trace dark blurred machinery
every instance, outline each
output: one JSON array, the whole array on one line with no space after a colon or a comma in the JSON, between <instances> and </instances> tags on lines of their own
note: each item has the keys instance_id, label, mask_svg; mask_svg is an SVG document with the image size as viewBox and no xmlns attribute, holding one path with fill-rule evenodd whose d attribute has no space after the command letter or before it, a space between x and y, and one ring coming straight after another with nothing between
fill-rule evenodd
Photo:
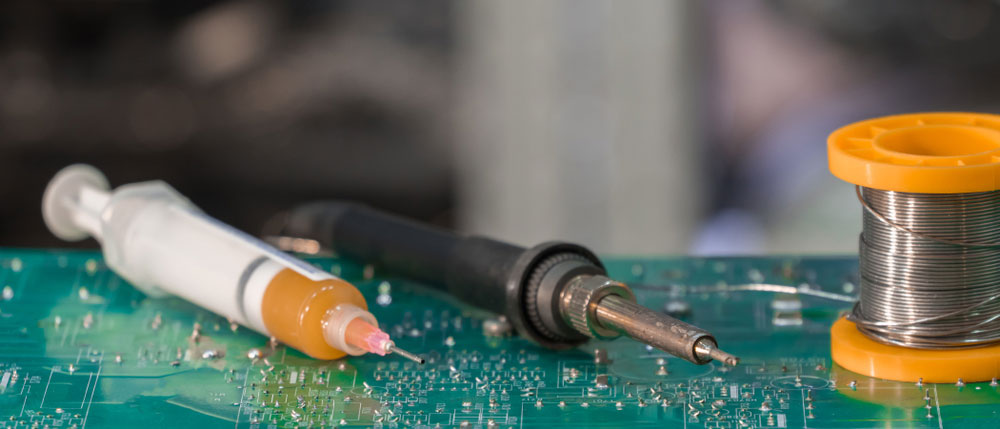
<instances>
[{"instance_id":1,"label":"dark blurred machinery","mask_svg":"<svg viewBox=\"0 0 1000 429\"><path fill-rule=\"evenodd\" d=\"M5 245L57 245L46 235L35 210L21 210L21 206L36 206L45 182L62 164L88 161L124 182L157 176L171 182L211 212L241 228L257 232L273 212L309 197L351 196L426 219L446 216L452 200L446 124L448 63L451 41L448 2L382 2L378 6L361 1L224 2L208 1L181 4L167 1L39 4L28 0L0 4L0 195L9 203L0 206L0 234Z\"/></svg>"}]
</instances>

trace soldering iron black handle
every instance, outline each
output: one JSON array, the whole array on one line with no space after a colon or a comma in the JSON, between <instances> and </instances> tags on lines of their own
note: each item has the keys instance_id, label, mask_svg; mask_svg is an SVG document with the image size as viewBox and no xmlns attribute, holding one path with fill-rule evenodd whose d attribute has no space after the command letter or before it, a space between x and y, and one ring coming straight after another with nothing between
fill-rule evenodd
<instances>
[{"instance_id":1,"label":"soldering iron black handle","mask_svg":"<svg viewBox=\"0 0 1000 429\"><path fill-rule=\"evenodd\" d=\"M558 295L562 287L572 276L583 274L604 274L605 270L597 257L586 248L571 243L547 242L528 249L483 237L461 235L348 202L332 201L303 205L291 211L283 232L292 236L314 239L343 257L375 265L380 268L442 290L473 306L506 315L521 334L547 347L554 348L571 347L587 339L564 324L558 314Z\"/></svg>"},{"instance_id":2,"label":"soldering iron black handle","mask_svg":"<svg viewBox=\"0 0 1000 429\"><path fill-rule=\"evenodd\" d=\"M288 223L288 233L295 236L316 239L323 245L333 249L338 255L390 270L395 274L414 279L436 288L445 289L471 304L497 312L503 312L503 289L495 286L506 281L506 275L524 249L485 238L465 237L351 203L331 202L307 205L293 211Z\"/></svg>"}]
</instances>

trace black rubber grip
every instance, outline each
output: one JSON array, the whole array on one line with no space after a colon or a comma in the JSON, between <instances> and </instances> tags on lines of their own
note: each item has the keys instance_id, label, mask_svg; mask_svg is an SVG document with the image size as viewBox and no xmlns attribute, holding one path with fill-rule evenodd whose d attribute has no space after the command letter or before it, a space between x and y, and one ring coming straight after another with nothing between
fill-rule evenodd
<instances>
[{"instance_id":1,"label":"black rubber grip","mask_svg":"<svg viewBox=\"0 0 1000 429\"><path fill-rule=\"evenodd\" d=\"M373 264L392 273L419 281L429 286L443 290L472 305L501 314L506 313L508 296L506 292L507 284L518 258L525 252L524 248L482 237L460 235L348 202L323 202L301 206L292 211L285 228L286 233L293 236L315 239L344 257Z\"/></svg>"}]
</instances>

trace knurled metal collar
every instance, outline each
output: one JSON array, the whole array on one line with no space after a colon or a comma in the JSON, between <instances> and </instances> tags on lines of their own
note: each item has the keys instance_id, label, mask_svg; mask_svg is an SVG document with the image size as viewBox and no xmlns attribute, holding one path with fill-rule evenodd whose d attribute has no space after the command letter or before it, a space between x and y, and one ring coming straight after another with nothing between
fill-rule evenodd
<instances>
[{"instance_id":1,"label":"knurled metal collar","mask_svg":"<svg viewBox=\"0 0 1000 429\"><path fill-rule=\"evenodd\" d=\"M590 337L601 339L606 339L618 337L620 332L601 326L597 319L596 312L597 304L604 298L610 295L616 295L635 303L635 298L631 290L624 284L601 275L582 275L572 280L562 292L560 305L562 315L567 324L579 332Z\"/></svg>"},{"instance_id":2,"label":"knurled metal collar","mask_svg":"<svg viewBox=\"0 0 1000 429\"><path fill-rule=\"evenodd\" d=\"M567 341L565 334L561 335L557 331L547 328L541 312L547 309L539 308L544 305L539 302L539 292L544 278L552 268L568 261L574 261L583 264L588 264L596 270L604 271L593 265L591 261L582 254L564 252L566 253L558 253L543 260L535 267L526 284L524 297L526 314L532 325L536 329L543 335L558 341ZM559 312L555 307L548 311L553 319L560 317ZM553 301L558 301L558 297L554 297L548 303L550 307Z\"/></svg>"}]
</instances>

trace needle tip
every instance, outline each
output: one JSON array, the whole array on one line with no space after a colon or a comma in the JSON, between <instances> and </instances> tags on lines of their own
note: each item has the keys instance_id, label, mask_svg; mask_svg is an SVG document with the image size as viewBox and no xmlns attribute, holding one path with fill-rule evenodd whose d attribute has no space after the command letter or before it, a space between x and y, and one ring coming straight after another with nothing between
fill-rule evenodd
<instances>
[{"instance_id":1,"label":"needle tip","mask_svg":"<svg viewBox=\"0 0 1000 429\"><path fill-rule=\"evenodd\" d=\"M394 353L422 365L425 363L425 359L417 355L402 349L398 347L393 344L388 349L389 353Z\"/></svg>"}]
</instances>

